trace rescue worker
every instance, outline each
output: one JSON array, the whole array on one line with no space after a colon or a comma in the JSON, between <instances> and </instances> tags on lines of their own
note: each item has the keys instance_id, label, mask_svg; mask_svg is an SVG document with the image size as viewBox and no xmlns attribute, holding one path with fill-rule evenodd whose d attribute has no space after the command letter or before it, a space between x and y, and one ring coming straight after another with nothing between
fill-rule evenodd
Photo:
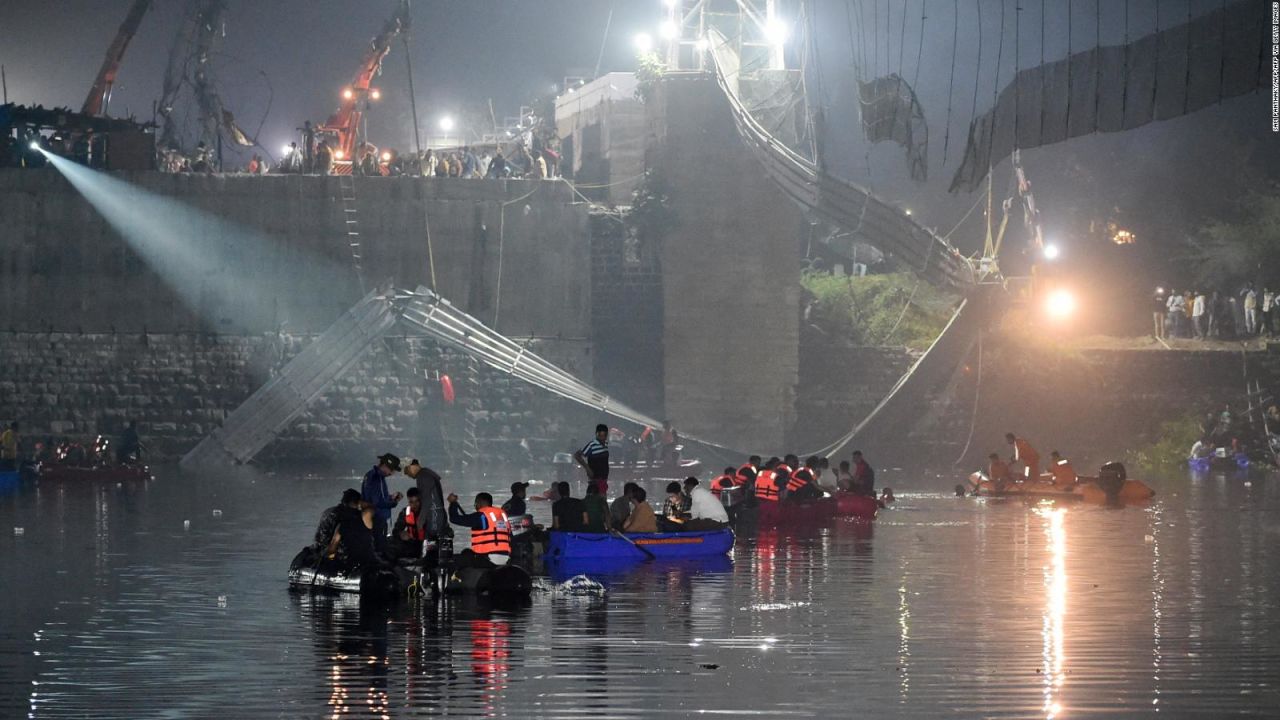
<instances>
[{"instance_id":1,"label":"rescue worker","mask_svg":"<svg viewBox=\"0 0 1280 720\"><path fill-rule=\"evenodd\" d=\"M1049 469L1053 476L1052 484L1057 490L1068 491L1073 489L1077 481L1077 475L1072 465L1068 459L1062 457L1058 451L1054 449L1049 456L1051 461Z\"/></svg>"},{"instance_id":2,"label":"rescue worker","mask_svg":"<svg viewBox=\"0 0 1280 720\"><path fill-rule=\"evenodd\" d=\"M774 457L769 459L758 472L755 479L755 496L758 502L776 502L780 499L779 484L779 476L776 470L781 461Z\"/></svg>"},{"instance_id":3,"label":"rescue worker","mask_svg":"<svg viewBox=\"0 0 1280 720\"><path fill-rule=\"evenodd\" d=\"M660 444L660 456L663 466L670 467L675 466L678 462L678 455L679 435L672 427L670 421L664 419L661 437Z\"/></svg>"},{"instance_id":4,"label":"rescue worker","mask_svg":"<svg viewBox=\"0 0 1280 720\"><path fill-rule=\"evenodd\" d=\"M607 485L609 474L609 427L604 424L597 424L595 431L595 437L573 455L573 459L587 472L590 482L598 486L602 495L607 494Z\"/></svg>"},{"instance_id":5,"label":"rescue worker","mask_svg":"<svg viewBox=\"0 0 1280 720\"><path fill-rule=\"evenodd\" d=\"M118 464L132 464L140 461L142 452L144 448L140 440L136 427L136 421L130 420L117 443L116 458Z\"/></svg>"},{"instance_id":6,"label":"rescue worker","mask_svg":"<svg viewBox=\"0 0 1280 720\"><path fill-rule=\"evenodd\" d=\"M529 483L517 481L510 486L511 496L501 507L508 517L521 516L527 514L526 499L526 494Z\"/></svg>"},{"instance_id":7,"label":"rescue worker","mask_svg":"<svg viewBox=\"0 0 1280 720\"><path fill-rule=\"evenodd\" d=\"M318 553L326 549L329 545L345 516L358 514L360 510L361 498L359 491L350 488L344 491L338 504L325 510L317 526L313 540L312 549Z\"/></svg>"},{"instance_id":8,"label":"rescue worker","mask_svg":"<svg viewBox=\"0 0 1280 720\"><path fill-rule=\"evenodd\" d=\"M1002 492L1008 484L1012 483L1013 480L1009 466L1001 460L997 453L991 453L989 456L989 464L987 470L987 477L996 492Z\"/></svg>"},{"instance_id":9,"label":"rescue worker","mask_svg":"<svg viewBox=\"0 0 1280 720\"><path fill-rule=\"evenodd\" d=\"M855 450L852 455L854 465L852 475L851 485L855 493L875 498L875 473L873 468L864 458L863 453L859 450Z\"/></svg>"},{"instance_id":10,"label":"rescue worker","mask_svg":"<svg viewBox=\"0 0 1280 720\"><path fill-rule=\"evenodd\" d=\"M739 479L737 484L746 485L750 485L755 482L761 463L761 458L757 455L752 455L747 462L737 469L735 475Z\"/></svg>"},{"instance_id":11,"label":"rescue worker","mask_svg":"<svg viewBox=\"0 0 1280 720\"><path fill-rule=\"evenodd\" d=\"M0 470L17 470L20 449L19 428L19 423L15 421L10 423L9 427L0 434Z\"/></svg>"},{"instance_id":12,"label":"rescue worker","mask_svg":"<svg viewBox=\"0 0 1280 720\"><path fill-rule=\"evenodd\" d=\"M731 489L744 483L745 481L737 475L734 467L726 467L721 475L711 480L710 485L711 491L717 492Z\"/></svg>"},{"instance_id":13,"label":"rescue worker","mask_svg":"<svg viewBox=\"0 0 1280 720\"><path fill-rule=\"evenodd\" d=\"M390 494L385 479L401 469L400 458L387 452L377 458L378 462L364 477L361 488L362 499L374 509L373 530L375 545L379 552L385 550L388 524L391 518L391 512L398 504L402 497L401 493Z\"/></svg>"},{"instance_id":14,"label":"rescue worker","mask_svg":"<svg viewBox=\"0 0 1280 720\"><path fill-rule=\"evenodd\" d=\"M485 568L506 564L511 552L511 534L507 516L501 509L493 506L493 499L489 493L481 492L476 495L474 503L475 513L464 513L458 503L458 496L452 492L447 498L450 523L470 528L471 547L459 554L456 564L460 566Z\"/></svg>"},{"instance_id":15,"label":"rescue worker","mask_svg":"<svg viewBox=\"0 0 1280 720\"><path fill-rule=\"evenodd\" d=\"M781 461L774 466L775 480L776 486L781 490L786 488L790 482L792 474L799 463L793 454L787 454Z\"/></svg>"},{"instance_id":16,"label":"rescue worker","mask_svg":"<svg viewBox=\"0 0 1280 720\"><path fill-rule=\"evenodd\" d=\"M818 458L814 456L807 459L803 467L796 469L788 479L787 488L787 499L792 500L804 500L819 496L820 492L816 484L816 477ZM790 454L787 459L798 464L798 458Z\"/></svg>"},{"instance_id":17,"label":"rescue worker","mask_svg":"<svg viewBox=\"0 0 1280 720\"><path fill-rule=\"evenodd\" d=\"M421 495L418 487L411 487L406 491L407 505L398 515L393 527L391 547L391 556L398 558L420 558L423 553L423 543L426 538L425 532L418 518L421 511Z\"/></svg>"},{"instance_id":18,"label":"rescue worker","mask_svg":"<svg viewBox=\"0 0 1280 720\"><path fill-rule=\"evenodd\" d=\"M1023 481L1039 481L1039 457L1038 453L1025 438L1019 437L1011 432L1006 434L1006 442L1014 447L1014 453L1011 462L1018 462L1023 464Z\"/></svg>"}]
</instances>

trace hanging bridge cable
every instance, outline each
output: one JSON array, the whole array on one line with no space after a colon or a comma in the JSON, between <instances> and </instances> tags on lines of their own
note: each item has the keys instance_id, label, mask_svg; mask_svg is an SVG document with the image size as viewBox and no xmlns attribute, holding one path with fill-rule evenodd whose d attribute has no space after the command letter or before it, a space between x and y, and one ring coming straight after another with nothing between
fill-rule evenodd
<instances>
[{"instance_id":1,"label":"hanging bridge cable","mask_svg":"<svg viewBox=\"0 0 1280 720\"><path fill-rule=\"evenodd\" d=\"M846 24L849 43L850 63L855 69L855 75L860 64L858 59L856 43L854 33L854 21L850 2L845 4Z\"/></svg>"},{"instance_id":2,"label":"hanging bridge cable","mask_svg":"<svg viewBox=\"0 0 1280 720\"><path fill-rule=\"evenodd\" d=\"M892 30L891 26L892 14L892 5L891 0L886 0L885 16L886 20L885 27L885 62L883 74L888 75L892 70L891 50L892 46Z\"/></svg>"},{"instance_id":3,"label":"hanging bridge cable","mask_svg":"<svg viewBox=\"0 0 1280 720\"><path fill-rule=\"evenodd\" d=\"M1015 71L1012 85L1014 93L1013 143L1015 149L1019 148L1019 134L1018 136L1020 108L1019 104L1020 98L1018 76L1020 69L1020 48L1021 0L1014 0L1015 10L1015 37L1014 60Z\"/></svg>"},{"instance_id":4,"label":"hanging bridge cable","mask_svg":"<svg viewBox=\"0 0 1280 720\"><path fill-rule=\"evenodd\" d=\"M1037 135L1037 142L1043 142L1043 134L1046 102L1045 101L1046 96L1044 83L1046 74L1044 69L1045 63L1045 26L1046 0L1041 0L1040 17L1040 85L1039 102L1040 106L1039 121L1039 125Z\"/></svg>"},{"instance_id":5,"label":"hanging bridge cable","mask_svg":"<svg viewBox=\"0 0 1280 720\"><path fill-rule=\"evenodd\" d=\"M1184 95L1183 115L1189 112L1189 103L1191 82L1192 60L1191 62L1192 50L1192 39L1194 34L1191 30L1192 14L1192 1L1188 0L1186 21L1188 28L1186 46L1185 45L1186 65L1183 96Z\"/></svg>"},{"instance_id":6,"label":"hanging bridge cable","mask_svg":"<svg viewBox=\"0 0 1280 720\"><path fill-rule=\"evenodd\" d=\"M1125 118L1127 114L1127 101L1129 81L1130 56L1129 35L1129 0L1124 0L1123 9L1124 16L1123 21L1124 45L1123 66L1122 75L1123 79L1122 92L1122 101L1120 121L1121 128L1123 128L1125 123Z\"/></svg>"},{"instance_id":7,"label":"hanging bridge cable","mask_svg":"<svg viewBox=\"0 0 1280 720\"><path fill-rule=\"evenodd\" d=\"M984 41L982 10L982 6L981 2L976 2L978 35L978 56L975 68L975 72L974 89L971 110L971 125L977 119L976 108L976 104L978 99L982 62L982 57Z\"/></svg>"},{"instance_id":8,"label":"hanging bridge cable","mask_svg":"<svg viewBox=\"0 0 1280 720\"><path fill-rule=\"evenodd\" d=\"M1067 81L1065 111L1064 128L1064 132L1066 136L1070 137L1070 125L1072 92L1073 84L1072 79L1073 75L1072 71L1073 37L1072 26L1073 28L1073 0L1068 0L1067 5L1068 12L1067 35Z\"/></svg>"},{"instance_id":9,"label":"hanging bridge cable","mask_svg":"<svg viewBox=\"0 0 1280 720\"><path fill-rule=\"evenodd\" d=\"M870 42L867 37L868 26L867 25L865 8L863 0L857 0L856 7L856 20L861 44L859 48L859 54L861 61L859 69L859 75L860 79L865 79L870 73L870 69L867 62L867 54L870 47Z\"/></svg>"},{"instance_id":10,"label":"hanging bridge cable","mask_svg":"<svg viewBox=\"0 0 1280 720\"><path fill-rule=\"evenodd\" d=\"M878 21L880 0L873 0L873 17L872 28L873 56L873 62L875 66L872 70L871 75L873 77L879 75L878 69L879 65L879 26Z\"/></svg>"},{"instance_id":11,"label":"hanging bridge cable","mask_svg":"<svg viewBox=\"0 0 1280 720\"><path fill-rule=\"evenodd\" d=\"M1007 5L1006 0L1001 0L1000 36L997 45L997 53L993 91L993 106L991 120L989 124L987 144L989 148L994 141L994 134L998 115L996 111L1000 85L1000 76L1002 67L1003 49L1005 30L1006 11ZM987 168L989 173L991 168Z\"/></svg>"},{"instance_id":12,"label":"hanging bridge cable","mask_svg":"<svg viewBox=\"0 0 1280 720\"><path fill-rule=\"evenodd\" d=\"M1095 0L1095 35L1094 58L1095 73L1094 88L1094 99L1093 132L1099 131L1099 120L1101 89L1101 33L1100 29L1101 23L1100 0Z\"/></svg>"},{"instance_id":13,"label":"hanging bridge cable","mask_svg":"<svg viewBox=\"0 0 1280 720\"><path fill-rule=\"evenodd\" d=\"M1153 84L1151 98L1150 112L1152 120L1156 119L1157 101L1159 85L1158 86L1160 62L1160 49L1161 43L1159 39L1160 35L1160 3L1156 2L1154 7L1155 17L1155 38Z\"/></svg>"},{"instance_id":14,"label":"hanging bridge cable","mask_svg":"<svg viewBox=\"0 0 1280 720\"><path fill-rule=\"evenodd\" d=\"M1222 0L1220 14L1220 40L1219 44L1220 62L1219 89L1219 104L1222 104L1225 84L1225 71L1226 41L1225 28L1227 15L1226 10L1227 0ZM1276 8L1273 2L1273 13Z\"/></svg>"},{"instance_id":15,"label":"hanging bridge cable","mask_svg":"<svg viewBox=\"0 0 1280 720\"><path fill-rule=\"evenodd\" d=\"M916 62L916 66L911 89L913 93L917 92L917 88L921 69L923 53L923 45L925 38L925 24L927 19L926 8L924 0L921 0L921 12L920 29Z\"/></svg>"},{"instance_id":16,"label":"hanging bridge cable","mask_svg":"<svg viewBox=\"0 0 1280 720\"><path fill-rule=\"evenodd\" d=\"M905 35L907 24L907 14L909 3L905 1L902 5L902 20L900 26L899 49L899 54L897 70L897 74L899 77L899 86L901 85L901 81L903 74L905 50ZM895 103L895 109L898 104Z\"/></svg>"},{"instance_id":17,"label":"hanging bridge cable","mask_svg":"<svg viewBox=\"0 0 1280 720\"><path fill-rule=\"evenodd\" d=\"M953 106L953 98L956 62L957 58L958 42L959 8L959 0L954 0L953 27L953 50L950 70L947 114L944 129L944 148L943 167L946 166Z\"/></svg>"},{"instance_id":18,"label":"hanging bridge cable","mask_svg":"<svg viewBox=\"0 0 1280 720\"><path fill-rule=\"evenodd\" d=\"M541 188L543 184L539 183L532 190L518 198L500 203L499 236L498 261L494 299L494 313L493 326L497 328L500 309L503 272L503 256L505 236L505 214L507 206L526 200Z\"/></svg>"},{"instance_id":19,"label":"hanging bridge cable","mask_svg":"<svg viewBox=\"0 0 1280 720\"><path fill-rule=\"evenodd\" d=\"M979 330L977 341L977 372L969 432L963 448L953 465L958 466L964 459L970 448L976 426L976 420L979 409L983 362L983 353L982 332Z\"/></svg>"}]
</instances>

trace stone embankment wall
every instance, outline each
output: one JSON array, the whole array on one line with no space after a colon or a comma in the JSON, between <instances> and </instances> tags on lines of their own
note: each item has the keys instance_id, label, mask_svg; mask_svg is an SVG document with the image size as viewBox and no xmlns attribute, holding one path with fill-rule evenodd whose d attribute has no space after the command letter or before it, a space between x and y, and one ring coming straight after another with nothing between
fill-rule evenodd
<instances>
[{"instance_id":1,"label":"stone embankment wall","mask_svg":"<svg viewBox=\"0 0 1280 720\"><path fill-rule=\"evenodd\" d=\"M98 434L116 437L130 418L136 420L153 459L176 458L192 447L309 341L311 336L286 335L222 336L199 334L88 334L0 332L0 401L5 421L19 420L27 445L48 437L87 440ZM489 461L521 461L575 448L589 436L594 420L589 411L493 370L473 365L459 354L422 337L389 336L374 347L264 451L258 460L323 465L344 462L358 468L382 450L414 455L439 466L459 465L471 446ZM572 372L589 374L590 356L581 342L532 342L532 349ZM438 376L449 375L456 392L456 403L445 404Z\"/></svg>"},{"instance_id":2,"label":"stone embankment wall","mask_svg":"<svg viewBox=\"0 0 1280 720\"><path fill-rule=\"evenodd\" d=\"M129 183L112 191L111 199L139 209L134 218L152 232L147 243L121 237L95 208L56 170L0 169L0 330L86 332L209 332L238 335L285 330L292 333L320 333L362 295L346 233L348 215L338 177L165 174L156 172L114 173L109 177ZM391 280L406 289L431 284L432 264L438 291L454 304L509 335L586 338L590 325L590 235L587 209L564 183L548 181L354 177L356 226L366 285ZM173 276L155 272L156 258L142 255L139 248L152 248L159 258L177 262L204 256L214 260L195 287L172 288Z\"/></svg>"}]
</instances>

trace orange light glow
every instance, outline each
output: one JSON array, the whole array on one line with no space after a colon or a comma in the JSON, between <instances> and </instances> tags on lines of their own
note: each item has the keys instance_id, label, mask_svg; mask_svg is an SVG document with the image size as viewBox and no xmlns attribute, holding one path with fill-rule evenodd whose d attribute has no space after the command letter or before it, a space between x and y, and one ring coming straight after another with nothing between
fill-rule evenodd
<instances>
[{"instance_id":1,"label":"orange light glow","mask_svg":"<svg viewBox=\"0 0 1280 720\"><path fill-rule=\"evenodd\" d=\"M389 162L392 158L391 152L383 152L381 155L381 160L384 162Z\"/></svg>"},{"instance_id":2,"label":"orange light glow","mask_svg":"<svg viewBox=\"0 0 1280 720\"><path fill-rule=\"evenodd\" d=\"M340 149L336 149L333 153L334 159L338 160L342 160L344 157L344 152Z\"/></svg>"},{"instance_id":3,"label":"orange light glow","mask_svg":"<svg viewBox=\"0 0 1280 720\"><path fill-rule=\"evenodd\" d=\"M354 94L353 90L350 88L345 88L342 92L342 97L345 99L349 99L353 98Z\"/></svg>"},{"instance_id":4,"label":"orange light glow","mask_svg":"<svg viewBox=\"0 0 1280 720\"><path fill-rule=\"evenodd\" d=\"M370 90L370 98L375 101L381 99L381 93L379 89L375 88Z\"/></svg>"},{"instance_id":5,"label":"orange light glow","mask_svg":"<svg viewBox=\"0 0 1280 720\"><path fill-rule=\"evenodd\" d=\"M1070 291L1063 289L1057 289L1047 295L1045 301L1045 311L1052 318L1056 320L1063 320L1073 315L1077 308L1077 301L1075 297Z\"/></svg>"},{"instance_id":6,"label":"orange light glow","mask_svg":"<svg viewBox=\"0 0 1280 720\"><path fill-rule=\"evenodd\" d=\"M1115 232L1112 237L1113 242L1118 245L1126 245L1136 243L1136 236L1128 230L1120 229Z\"/></svg>"}]
</instances>

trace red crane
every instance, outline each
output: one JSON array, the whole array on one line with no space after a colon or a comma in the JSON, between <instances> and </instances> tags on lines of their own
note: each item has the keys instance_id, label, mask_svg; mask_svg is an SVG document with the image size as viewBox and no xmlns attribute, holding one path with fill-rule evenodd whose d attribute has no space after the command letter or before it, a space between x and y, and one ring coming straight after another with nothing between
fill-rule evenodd
<instances>
[{"instance_id":1,"label":"red crane","mask_svg":"<svg viewBox=\"0 0 1280 720\"><path fill-rule=\"evenodd\" d=\"M317 128L318 139L325 139L333 153L334 163L333 174L348 174L352 172L352 161L360 159L355 157L357 133L367 101L379 99L380 91L371 87L372 79L380 72L383 60L390 51L391 43L410 26L409 0L401 0L396 11L373 39L351 83L343 89L341 104L325 123Z\"/></svg>"},{"instance_id":2,"label":"red crane","mask_svg":"<svg viewBox=\"0 0 1280 720\"><path fill-rule=\"evenodd\" d=\"M104 115L108 106L113 85L125 51L136 32L151 3L151 0L134 0L129 12L119 28L114 40L108 49L97 76L81 108L83 114L95 116Z\"/></svg>"}]
</instances>

